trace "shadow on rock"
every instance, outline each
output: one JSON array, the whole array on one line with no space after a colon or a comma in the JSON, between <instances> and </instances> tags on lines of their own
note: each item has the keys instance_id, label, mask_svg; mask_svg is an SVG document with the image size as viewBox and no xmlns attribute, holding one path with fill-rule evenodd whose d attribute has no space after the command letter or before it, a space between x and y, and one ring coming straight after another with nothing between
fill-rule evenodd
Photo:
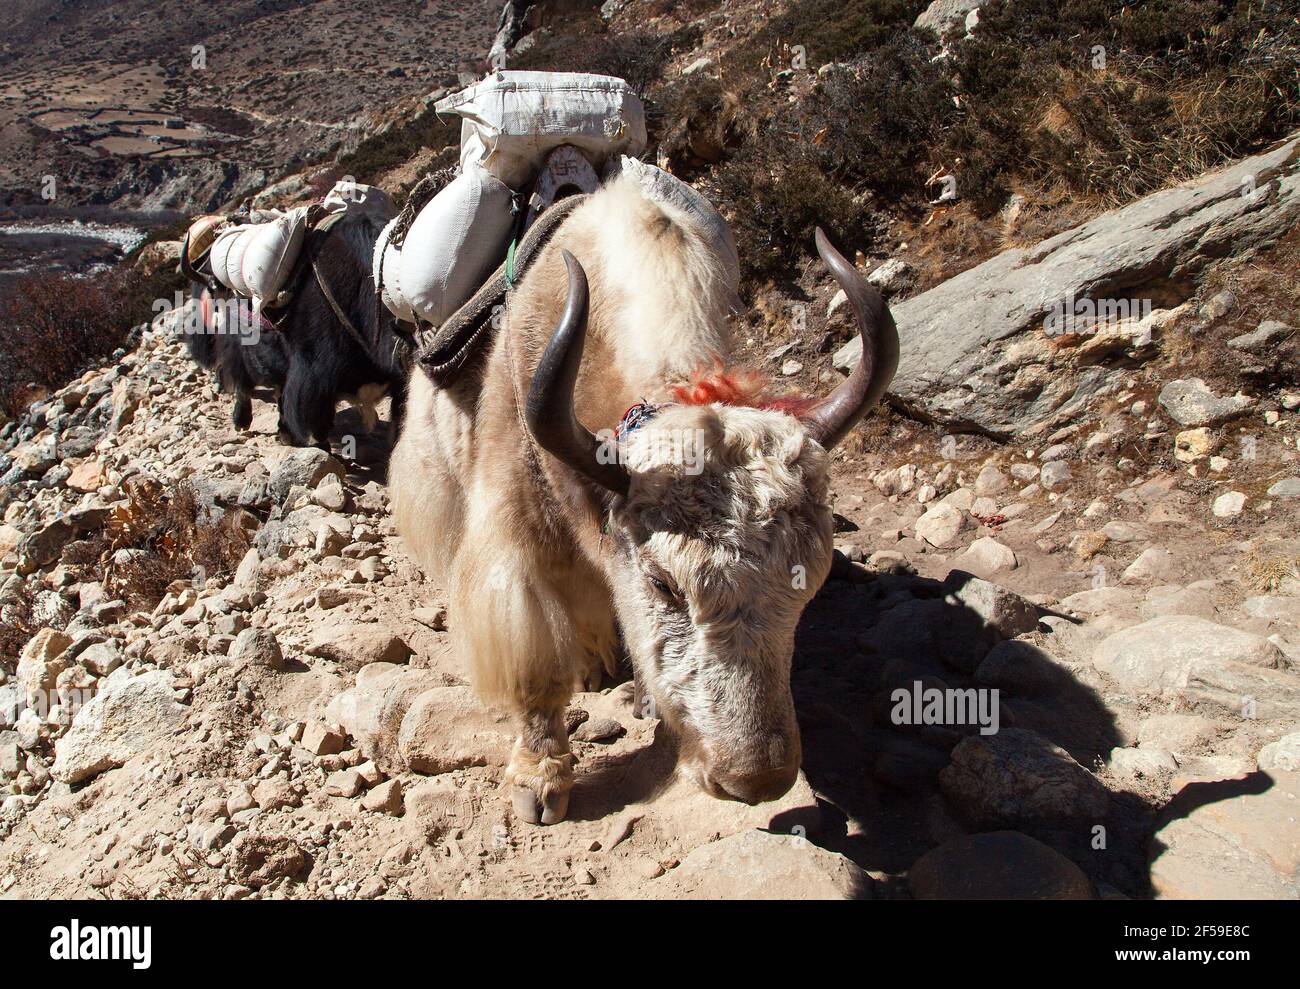
<instances>
[{"instance_id":1,"label":"shadow on rock","mask_svg":"<svg viewBox=\"0 0 1300 989\"><path fill-rule=\"evenodd\" d=\"M822 844L846 855L866 870L901 873L928 851L973 832L1010 829L1026 832L1074 861L1093 880L1140 893L1143 884L1145 818L1142 805L1115 799L1088 770L1122 741L1113 718L1095 689L1080 680L1078 669L1056 659L1045 647L1018 637L1039 630L1039 609L1010 591L959 570L943 581L896 574L874 574L856 567L825 585L806 611L797 633L793 679L795 701L803 735L804 769L825 814ZM1126 848L1101 860L1088 850L1099 826Z\"/></svg>"}]
</instances>

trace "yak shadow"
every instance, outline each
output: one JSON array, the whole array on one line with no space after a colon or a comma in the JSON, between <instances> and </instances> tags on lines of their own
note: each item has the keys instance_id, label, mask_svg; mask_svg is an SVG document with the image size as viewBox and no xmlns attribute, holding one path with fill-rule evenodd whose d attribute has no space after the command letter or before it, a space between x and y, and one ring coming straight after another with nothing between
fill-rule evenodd
<instances>
[{"instance_id":1,"label":"yak shadow","mask_svg":"<svg viewBox=\"0 0 1300 989\"><path fill-rule=\"evenodd\" d=\"M945 582L903 574L877 574L841 561L806 610L797 631L792 684L803 741L804 771L823 809L821 845L846 855L867 871L903 873L925 852L961 834L1011 827L1028 833L1075 860L1093 880L1139 896L1145 891L1146 843L1152 813L1140 800L1113 799L1107 820L1089 819L1001 823L969 820L945 795L939 778L957 745L980 730L975 723L909 724L896 691L997 689L997 728L1028 728L1064 749L1078 762L1089 769L1124 742L1103 699L1050 655L1050 639L1041 650L1020 639L1000 648L987 667L988 654L1003 638L990 629L982 613L962 601L979 599L973 576L955 570ZM1100 858L1089 845L1099 823L1108 829L1110 853Z\"/></svg>"},{"instance_id":2,"label":"yak shadow","mask_svg":"<svg viewBox=\"0 0 1300 989\"><path fill-rule=\"evenodd\" d=\"M1270 790L1276 783L1267 773L1256 770L1238 777L1221 780L1188 783L1154 816L1152 830L1160 830L1175 821L1189 817L1195 811L1204 806L1244 796L1258 796ZM1171 847L1154 835L1150 840L1148 848L1150 863L1154 862Z\"/></svg>"},{"instance_id":3,"label":"yak shadow","mask_svg":"<svg viewBox=\"0 0 1300 989\"><path fill-rule=\"evenodd\" d=\"M386 486L388 465L393 446L389 418L392 411L385 411L374 429L367 429L360 413L355 407L348 406L337 412L331 438L332 453L347 466L349 477L361 485L373 480Z\"/></svg>"}]
</instances>

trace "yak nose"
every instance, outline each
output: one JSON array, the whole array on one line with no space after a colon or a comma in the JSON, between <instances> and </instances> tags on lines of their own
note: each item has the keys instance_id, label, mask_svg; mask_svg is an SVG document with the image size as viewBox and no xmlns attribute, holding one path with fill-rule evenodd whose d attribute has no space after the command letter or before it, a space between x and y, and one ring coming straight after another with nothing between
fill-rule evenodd
<instances>
[{"instance_id":1,"label":"yak nose","mask_svg":"<svg viewBox=\"0 0 1300 989\"><path fill-rule=\"evenodd\" d=\"M793 785L798 775L798 761L792 764L758 771L739 773L729 773L725 771L710 772L707 777L708 787L714 795L724 799L736 800L751 805L773 800L783 796Z\"/></svg>"}]
</instances>

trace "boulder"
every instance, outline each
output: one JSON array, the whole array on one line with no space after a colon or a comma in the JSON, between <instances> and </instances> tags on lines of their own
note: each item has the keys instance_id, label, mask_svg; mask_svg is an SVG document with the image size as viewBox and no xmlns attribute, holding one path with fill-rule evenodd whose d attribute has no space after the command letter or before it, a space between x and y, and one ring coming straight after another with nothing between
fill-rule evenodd
<instances>
[{"instance_id":1,"label":"boulder","mask_svg":"<svg viewBox=\"0 0 1300 989\"><path fill-rule=\"evenodd\" d=\"M1190 752L1198 749L1214 739L1220 730L1218 722L1198 715L1182 714L1153 714L1139 725L1137 737L1140 747L1164 750L1177 754Z\"/></svg>"},{"instance_id":2,"label":"boulder","mask_svg":"<svg viewBox=\"0 0 1300 989\"><path fill-rule=\"evenodd\" d=\"M72 644L72 638L52 628L42 628L24 646L16 668L16 677L26 694L27 704L41 712L48 711L53 702L53 693L58 675L69 665L60 655Z\"/></svg>"},{"instance_id":3,"label":"boulder","mask_svg":"<svg viewBox=\"0 0 1300 989\"><path fill-rule=\"evenodd\" d=\"M274 670L281 670L284 666L284 658L279 644L274 632L266 628L246 628L239 632L227 655L232 663L259 666Z\"/></svg>"},{"instance_id":4,"label":"boulder","mask_svg":"<svg viewBox=\"0 0 1300 989\"><path fill-rule=\"evenodd\" d=\"M78 654L77 658L80 663L97 676L107 676L123 664L123 657L116 641L109 640L90 645Z\"/></svg>"},{"instance_id":5,"label":"boulder","mask_svg":"<svg viewBox=\"0 0 1300 989\"><path fill-rule=\"evenodd\" d=\"M1159 403L1176 422L1187 428L1207 427L1224 422L1249 410L1254 405L1254 401L1241 394L1228 398L1218 396L1199 378L1171 380L1163 387L1158 396Z\"/></svg>"},{"instance_id":6,"label":"boulder","mask_svg":"<svg viewBox=\"0 0 1300 989\"><path fill-rule=\"evenodd\" d=\"M1300 733L1292 733L1263 747L1260 751L1257 760L1260 769L1270 771L1300 772Z\"/></svg>"},{"instance_id":7,"label":"boulder","mask_svg":"<svg viewBox=\"0 0 1300 989\"><path fill-rule=\"evenodd\" d=\"M644 891L654 899L779 899L824 900L866 899L872 896L871 879L847 858L816 846L803 838L750 830L696 848L674 869L661 878L653 880Z\"/></svg>"},{"instance_id":8,"label":"boulder","mask_svg":"<svg viewBox=\"0 0 1300 989\"><path fill-rule=\"evenodd\" d=\"M426 691L415 698L402 720L398 735L397 745L401 760L409 770L428 775L436 775L471 766L504 764L509 757L514 734L507 718L491 713L480 704L469 686L445 686Z\"/></svg>"},{"instance_id":9,"label":"boulder","mask_svg":"<svg viewBox=\"0 0 1300 989\"><path fill-rule=\"evenodd\" d=\"M391 631L375 625L328 625L315 632L306 650L309 655L337 662L343 669L353 671L373 663L405 663L413 652L401 638Z\"/></svg>"},{"instance_id":10,"label":"boulder","mask_svg":"<svg viewBox=\"0 0 1300 989\"><path fill-rule=\"evenodd\" d=\"M403 789L399 780L393 779L378 784L362 797L362 807L370 812L383 813L392 816L401 816L403 811Z\"/></svg>"},{"instance_id":11,"label":"boulder","mask_svg":"<svg viewBox=\"0 0 1300 989\"><path fill-rule=\"evenodd\" d=\"M64 484L69 488L79 492L94 492L107 483L107 475L103 465L97 461L87 460L74 468Z\"/></svg>"},{"instance_id":12,"label":"boulder","mask_svg":"<svg viewBox=\"0 0 1300 989\"><path fill-rule=\"evenodd\" d=\"M1093 655L1093 664L1125 690L1160 695L1179 690L1186 685L1189 672L1194 665L1237 664L1274 668L1282 664L1282 654L1278 647L1265 638L1192 616L1176 615L1157 618L1112 634L1098 644Z\"/></svg>"},{"instance_id":13,"label":"boulder","mask_svg":"<svg viewBox=\"0 0 1300 989\"><path fill-rule=\"evenodd\" d=\"M1122 573L1122 581L1133 583L1167 579L1175 574L1177 570L1176 558L1170 551L1161 547L1147 547Z\"/></svg>"},{"instance_id":14,"label":"boulder","mask_svg":"<svg viewBox=\"0 0 1300 989\"><path fill-rule=\"evenodd\" d=\"M325 476L332 474L343 480L346 476L346 468L329 453L316 447L304 447L286 451L275 463L271 471L268 484L271 495L277 501L282 502L293 487L300 486L310 490L316 487Z\"/></svg>"},{"instance_id":15,"label":"boulder","mask_svg":"<svg viewBox=\"0 0 1300 989\"><path fill-rule=\"evenodd\" d=\"M440 677L428 670L407 668L399 665L381 663L363 668L358 674L356 686L335 697L326 708L326 716L343 727L356 741L360 751L386 773L406 771L407 767L400 754L398 738L405 716L416 699L426 692L446 686Z\"/></svg>"},{"instance_id":16,"label":"boulder","mask_svg":"<svg viewBox=\"0 0 1300 989\"><path fill-rule=\"evenodd\" d=\"M1275 320L1260 321L1255 330L1229 339L1228 346L1235 349L1258 355L1265 355L1273 348L1285 341L1295 333L1294 328Z\"/></svg>"},{"instance_id":17,"label":"boulder","mask_svg":"<svg viewBox=\"0 0 1300 989\"><path fill-rule=\"evenodd\" d=\"M953 570L947 580L948 593L942 598L905 600L886 611L875 627L863 637L863 645L887 660L893 659L929 661L936 660L962 672L973 673L997 642L1031 631L1037 624L1037 609L1013 593L963 571Z\"/></svg>"},{"instance_id":18,"label":"boulder","mask_svg":"<svg viewBox=\"0 0 1300 989\"><path fill-rule=\"evenodd\" d=\"M168 671L155 670L133 677L119 676L104 678L95 697L80 710L67 734L58 740L51 773L55 779L68 784L80 783L106 770L120 766L136 755L170 744L173 731L184 722L188 710L174 699L174 679Z\"/></svg>"},{"instance_id":19,"label":"boulder","mask_svg":"<svg viewBox=\"0 0 1300 989\"><path fill-rule=\"evenodd\" d=\"M19 556L18 571L22 574L29 574L56 561L66 544L76 536L76 531L70 519L66 517L59 517L45 523L30 533L23 539L18 548Z\"/></svg>"},{"instance_id":20,"label":"boulder","mask_svg":"<svg viewBox=\"0 0 1300 989\"><path fill-rule=\"evenodd\" d=\"M1203 659L1191 661L1184 683L1175 691L1188 706L1210 712L1253 720L1270 720L1293 721L1300 718L1300 676L1296 672L1224 661Z\"/></svg>"},{"instance_id":21,"label":"boulder","mask_svg":"<svg viewBox=\"0 0 1300 989\"><path fill-rule=\"evenodd\" d=\"M1058 852L1025 834L1014 831L997 831L955 838L923 855L908 871L908 883L914 898L926 900L1084 900L1092 898L1091 883L1080 868Z\"/></svg>"},{"instance_id":22,"label":"boulder","mask_svg":"<svg viewBox=\"0 0 1300 989\"><path fill-rule=\"evenodd\" d=\"M966 571L981 577L988 577L1001 571L1014 569L1018 564L1016 555L1011 548L991 537L981 537L974 540L965 552L954 560Z\"/></svg>"},{"instance_id":23,"label":"boulder","mask_svg":"<svg viewBox=\"0 0 1300 989\"><path fill-rule=\"evenodd\" d=\"M926 511L916 522L914 526L917 538L935 547L946 547L956 542L961 532L969 528L973 525L968 513L945 502L939 502L928 507Z\"/></svg>"},{"instance_id":24,"label":"boulder","mask_svg":"<svg viewBox=\"0 0 1300 989\"><path fill-rule=\"evenodd\" d=\"M930 30L942 38L949 37L955 33L959 35L965 31L968 16L988 0L933 0L917 17L914 23L914 28Z\"/></svg>"},{"instance_id":25,"label":"boulder","mask_svg":"<svg viewBox=\"0 0 1300 989\"><path fill-rule=\"evenodd\" d=\"M1159 898L1207 900L1232 899L1300 899L1300 830L1296 820L1300 797L1300 773L1273 771L1237 780L1187 783L1168 805L1150 843L1150 880L1153 893Z\"/></svg>"},{"instance_id":26,"label":"boulder","mask_svg":"<svg viewBox=\"0 0 1300 989\"><path fill-rule=\"evenodd\" d=\"M975 673L975 679L980 685L1006 690L1025 695L1049 694L1067 684L1071 680L1068 668L1049 652L1030 642L1013 639L997 643L979 665Z\"/></svg>"},{"instance_id":27,"label":"boulder","mask_svg":"<svg viewBox=\"0 0 1300 989\"><path fill-rule=\"evenodd\" d=\"M1049 331L1049 316L1083 300L1148 302L1164 286L1190 283L1206 266L1228 254L1241 255L1270 242L1300 224L1300 137L1294 136L1277 147L1186 184L1165 189L1029 247L1011 249L891 308L901 338L907 342L889 392L893 401L947 427L974 429L999 437L1034 435L1067 423L1093 399L1130 383L1132 373L1122 366L1088 365L1070 361ZM856 338L835 353L835 367L848 372L860 358L861 342ZM1254 192L1243 196L1244 181Z\"/></svg>"},{"instance_id":28,"label":"boulder","mask_svg":"<svg viewBox=\"0 0 1300 989\"><path fill-rule=\"evenodd\" d=\"M1038 609L1015 593L991 582L957 569L948 572L944 585L950 590L945 598L948 603L962 608L979 618L986 627L1005 640L1034 630L1038 623Z\"/></svg>"},{"instance_id":29,"label":"boulder","mask_svg":"<svg viewBox=\"0 0 1300 989\"><path fill-rule=\"evenodd\" d=\"M1300 498L1300 477L1287 477L1273 483L1267 490L1269 497L1287 500Z\"/></svg>"},{"instance_id":30,"label":"boulder","mask_svg":"<svg viewBox=\"0 0 1300 989\"><path fill-rule=\"evenodd\" d=\"M1034 731L1008 727L997 734L968 736L954 748L950 765L939 774L943 794L962 816L983 826L1031 822L1071 822L1078 825L1099 823L1108 810L1109 794L1101 783L1062 749Z\"/></svg>"}]
</instances>

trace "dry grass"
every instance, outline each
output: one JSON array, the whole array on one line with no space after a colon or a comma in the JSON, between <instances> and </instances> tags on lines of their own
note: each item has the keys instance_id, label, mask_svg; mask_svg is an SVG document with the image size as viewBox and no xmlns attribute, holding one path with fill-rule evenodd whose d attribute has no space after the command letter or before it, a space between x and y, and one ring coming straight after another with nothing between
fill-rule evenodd
<instances>
[{"instance_id":1,"label":"dry grass","mask_svg":"<svg viewBox=\"0 0 1300 989\"><path fill-rule=\"evenodd\" d=\"M241 526L238 512L228 511L215 522L208 518L193 488L185 482L169 493L157 481L139 476L126 481L127 504L117 508L105 532L99 538L72 545L64 560L86 579L98 577L111 597L121 598L138 611L151 608L178 582L190 583L231 575L252 543L248 532ZM138 551L118 562L113 557L121 551Z\"/></svg>"},{"instance_id":2,"label":"dry grass","mask_svg":"<svg viewBox=\"0 0 1300 989\"><path fill-rule=\"evenodd\" d=\"M39 629L33 617L33 596L25 583L19 588L12 601L0 607L0 666L10 675L14 674L21 651L28 641Z\"/></svg>"},{"instance_id":3,"label":"dry grass","mask_svg":"<svg viewBox=\"0 0 1300 989\"><path fill-rule=\"evenodd\" d=\"M1254 547L1247 555L1244 562L1248 581L1252 588L1261 592L1274 592L1286 581L1300 575L1300 558L1267 554Z\"/></svg>"}]
</instances>

